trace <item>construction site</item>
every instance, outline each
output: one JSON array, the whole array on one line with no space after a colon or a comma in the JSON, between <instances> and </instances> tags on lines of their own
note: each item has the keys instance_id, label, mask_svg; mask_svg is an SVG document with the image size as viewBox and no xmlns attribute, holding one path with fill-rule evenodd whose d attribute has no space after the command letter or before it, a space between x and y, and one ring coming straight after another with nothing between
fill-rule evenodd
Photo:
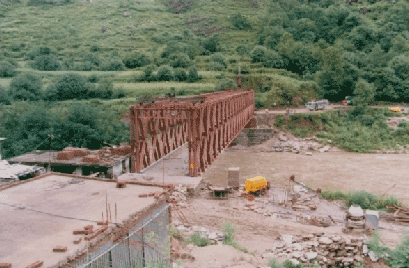
<instances>
[{"instance_id":1,"label":"construction site","mask_svg":"<svg viewBox=\"0 0 409 268\"><path fill-rule=\"evenodd\" d=\"M388 255L377 256L368 248L367 243L373 233L378 230L383 245L393 248L408 229L409 215L407 191L409 187L403 168L409 159L408 154L380 156L375 154L362 156L346 152L329 144L323 145L310 138L301 139L274 127L275 114L262 111L255 112L253 89L205 94L182 99L168 98L139 99L136 105L130 107L130 143L94 151L81 148L67 148L60 152L34 152L9 159L9 163L42 166L42 174L29 179L3 183L0 194L2 215L0 219L2 244L10 245L0 252L1 267L213 267L271 267L271 260L290 261L295 267L302 264L307 267L384 267ZM402 206L390 207L388 211L365 210L355 205L346 207L345 202L325 200L321 194L324 190L364 190L385 194L393 194L403 201Z\"/></svg>"}]
</instances>

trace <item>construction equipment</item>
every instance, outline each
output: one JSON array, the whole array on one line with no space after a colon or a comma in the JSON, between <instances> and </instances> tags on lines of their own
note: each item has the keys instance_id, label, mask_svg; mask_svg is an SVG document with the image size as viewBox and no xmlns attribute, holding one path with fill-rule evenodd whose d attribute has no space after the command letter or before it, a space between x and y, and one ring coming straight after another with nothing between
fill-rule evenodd
<instances>
[{"instance_id":1,"label":"construction equipment","mask_svg":"<svg viewBox=\"0 0 409 268\"><path fill-rule=\"evenodd\" d=\"M242 195L242 196L247 197L249 201L255 200L254 199L254 197L257 196L264 195L268 195L268 191L270 187L270 183L266 181L264 177L260 176L259 176L246 180L245 185L245 190Z\"/></svg>"},{"instance_id":2,"label":"construction equipment","mask_svg":"<svg viewBox=\"0 0 409 268\"><path fill-rule=\"evenodd\" d=\"M390 107L390 110L396 112L400 112L401 111L400 108L396 107L392 107L391 109Z\"/></svg>"}]
</instances>

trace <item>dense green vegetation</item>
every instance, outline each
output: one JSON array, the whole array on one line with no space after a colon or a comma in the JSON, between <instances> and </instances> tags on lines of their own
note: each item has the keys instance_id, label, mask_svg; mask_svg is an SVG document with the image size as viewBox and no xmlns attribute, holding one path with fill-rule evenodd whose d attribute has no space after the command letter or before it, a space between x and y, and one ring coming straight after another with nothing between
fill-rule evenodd
<instances>
[{"instance_id":1,"label":"dense green vegetation","mask_svg":"<svg viewBox=\"0 0 409 268\"><path fill-rule=\"evenodd\" d=\"M252 0L232 1L166 0L144 1L99 1L95 2L32 0L30 1L1 1L2 35L2 57L0 61L0 98L2 123L16 120L10 117L25 118L29 107L36 107L49 116L57 116L59 109L76 104L94 103L95 109L107 109L104 113L95 113L97 122L107 120L101 115L113 112L115 119L110 122L118 122L136 97L162 95L172 89L178 95L196 94L236 87L235 79L240 69L243 85L256 89L256 108L301 105L309 100L321 97L340 102L346 96L356 95L357 105L364 109L366 105L380 101L407 102L409 98L409 61L408 28L409 4L405 2L366 2L349 4L339 1L258 1ZM402 127L395 133L385 128L380 117L368 114L356 114L349 117L334 115L307 123L313 126L321 119L322 137L328 137L349 150L364 152L381 146L388 147L405 142L408 128ZM12 156L39 146L45 135L57 135L54 125L43 133L37 129L23 131L23 121L14 121L15 125L2 124L0 135L10 139L4 144L6 157ZM100 133L106 143L118 142L104 129L91 124L89 128ZM301 135L307 135L313 130L305 128L292 128ZM89 136L82 144L102 144ZM11 148L10 142L25 144L21 150ZM127 126L121 126L119 137L127 136ZM364 15L360 10L363 6L370 11ZM15 135L16 129L29 134ZM362 140L367 137L372 141L363 144Z\"/></svg>"},{"instance_id":2,"label":"dense green vegetation","mask_svg":"<svg viewBox=\"0 0 409 268\"><path fill-rule=\"evenodd\" d=\"M281 129L287 129L292 131L295 135L303 138L315 134L323 143L329 139L332 140L333 145L353 152L364 153L378 151L395 150L399 150L398 145L409 147L409 124L405 123L399 124L397 130L390 128L387 124L387 118L393 116L393 112L385 108L375 108L371 109L362 107L354 107L347 111L341 109L315 114L297 114L291 115L287 118L280 114L276 119L275 126Z\"/></svg>"}]
</instances>

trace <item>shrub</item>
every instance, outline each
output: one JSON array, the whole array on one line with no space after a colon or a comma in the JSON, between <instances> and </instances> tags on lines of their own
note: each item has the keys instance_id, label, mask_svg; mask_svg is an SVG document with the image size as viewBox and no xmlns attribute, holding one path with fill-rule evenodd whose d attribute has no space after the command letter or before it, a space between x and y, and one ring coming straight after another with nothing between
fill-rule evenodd
<instances>
[{"instance_id":1,"label":"shrub","mask_svg":"<svg viewBox=\"0 0 409 268\"><path fill-rule=\"evenodd\" d=\"M401 242L396 246L393 252L391 252L390 257L390 266L393 267L400 268L409 267L409 260L408 256L409 248L409 236L407 233L403 238Z\"/></svg>"},{"instance_id":2,"label":"shrub","mask_svg":"<svg viewBox=\"0 0 409 268\"><path fill-rule=\"evenodd\" d=\"M214 53L218 51L219 51L221 41L219 36L216 32L209 37L204 39L202 43L203 46L206 52L207 51L210 53Z\"/></svg>"},{"instance_id":3,"label":"shrub","mask_svg":"<svg viewBox=\"0 0 409 268\"><path fill-rule=\"evenodd\" d=\"M74 64L70 69L78 71L91 71L95 69L95 65L91 64L93 63L87 62L83 62L81 63L74 63Z\"/></svg>"},{"instance_id":4,"label":"shrub","mask_svg":"<svg viewBox=\"0 0 409 268\"><path fill-rule=\"evenodd\" d=\"M13 52L17 52L21 51L21 49L25 46L22 44L12 43L10 46L10 50Z\"/></svg>"},{"instance_id":5,"label":"shrub","mask_svg":"<svg viewBox=\"0 0 409 268\"><path fill-rule=\"evenodd\" d=\"M195 66L191 66L189 69L188 74L188 82L192 83L197 81L201 79L201 78L198 73L197 68Z\"/></svg>"},{"instance_id":6,"label":"shrub","mask_svg":"<svg viewBox=\"0 0 409 268\"><path fill-rule=\"evenodd\" d=\"M5 105L9 105L11 104L9 94L4 88L3 86L0 86L0 103Z\"/></svg>"},{"instance_id":7,"label":"shrub","mask_svg":"<svg viewBox=\"0 0 409 268\"><path fill-rule=\"evenodd\" d=\"M23 73L13 78L11 82L9 91L11 96L16 100L39 100L40 98L42 83L40 78L33 74L27 73Z\"/></svg>"},{"instance_id":8,"label":"shrub","mask_svg":"<svg viewBox=\"0 0 409 268\"><path fill-rule=\"evenodd\" d=\"M220 63L218 62L211 62L209 69L211 71L221 71L225 69L226 69L226 67Z\"/></svg>"},{"instance_id":9,"label":"shrub","mask_svg":"<svg viewBox=\"0 0 409 268\"><path fill-rule=\"evenodd\" d=\"M263 46L257 46L251 51L250 55L251 53L252 62L262 62L264 61L264 57L267 51L267 48Z\"/></svg>"},{"instance_id":10,"label":"shrub","mask_svg":"<svg viewBox=\"0 0 409 268\"><path fill-rule=\"evenodd\" d=\"M7 77L12 77L16 75L17 73L16 71L16 67L9 62L7 61L4 61L0 62L0 77L6 78Z\"/></svg>"},{"instance_id":11,"label":"shrub","mask_svg":"<svg viewBox=\"0 0 409 268\"><path fill-rule=\"evenodd\" d=\"M247 19L247 18L242 16L241 13L237 13L229 19L234 29L239 30L251 29L251 26Z\"/></svg>"},{"instance_id":12,"label":"shrub","mask_svg":"<svg viewBox=\"0 0 409 268\"><path fill-rule=\"evenodd\" d=\"M170 65L174 68L179 68L177 67L185 68L190 66L190 59L188 55L184 53L174 53L176 54L171 54L169 57L170 61Z\"/></svg>"},{"instance_id":13,"label":"shrub","mask_svg":"<svg viewBox=\"0 0 409 268\"><path fill-rule=\"evenodd\" d=\"M348 206L354 205L358 205L363 209L369 209L374 208L373 205L377 200L377 196L374 195L374 194L366 192L367 191L357 191L349 194L348 199Z\"/></svg>"},{"instance_id":14,"label":"shrub","mask_svg":"<svg viewBox=\"0 0 409 268\"><path fill-rule=\"evenodd\" d=\"M231 88L237 88L237 85L235 81L229 78L223 78L220 83L216 85L215 90L218 91L219 91Z\"/></svg>"},{"instance_id":15,"label":"shrub","mask_svg":"<svg viewBox=\"0 0 409 268\"><path fill-rule=\"evenodd\" d=\"M238 54L244 56L242 55L247 55L249 52L249 50L247 46L243 44L239 44L236 48L236 51Z\"/></svg>"},{"instance_id":16,"label":"shrub","mask_svg":"<svg viewBox=\"0 0 409 268\"><path fill-rule=\"evenodd\" d=\"M40 55L42 56L38 56L33 60L32 65L33 68L38 70L45 71L55 71L59 70L61 66L57 59L58 58L54 55Z\"/></svg>"},{"instance_id":17,"label":"shrub","mask_svg":"<svg viewBox=\"0 0 409 268\"><path fill-rule=\"evenodd\" d=\"M244 252L248 252L248 250L244 247L238 244L234 239L233 234L235 233L235 229L233 225L232 225L230 221L228 221L223 225L222 229L225 236L225 238L223 242L223 244L232 246L235 248Z\"/></svg>"},{"instance_id":18,"label":"shrub","mask_svg":"<svg viewBox=\"0 0 409 268\"><path fill-rule=\"evenodd\" d=\"M128 54L125 56L124 61L123 61L126 67L132 69L139 67L142 67L147 65L150 64L150 60L148 57L143 54L136 52L137 53Z\"/></svg>"},{"instance_id":19,"label":"shrub","mask_svg":"<svg viewBox=\"0 0 409 268\"><path fill-rule=\"evenodd\" d=\"M90 98L111 99L114 95L113 84L112 80L108 79L103 79L97 86L93 85L88 85L88 98Z\"/></svg>"},{"instance_id":20,"label":"shrub","mask_svg":"<svg viewBox=\"0 0 409 268\"><path fill-rule=\"evenodd\" d=\"M101 70L106 71L121 71L125 70L125 67L122 61L118 59L112 58L105 60L101 65Z\"/></svg>"},{"instance_id":21,"label":"shrub","mask_svg":"<svg viewBox=\"0 0 409 268\"><path fill-rule=\"evenodd\" d=\"M167 65L160 66L157 72L157 77L156 77L158 81L171 81L173 78L172 69L171 67Z\"/></svg>"},{"instance_id":22,"label":"shrub","mask_svg":"<svg viewBox=\"0 0 409 268\"><path fill-rule=\"evenodd\" d=\"M385 247L380 244L380 235L378 230L376 230L373 234L371 239L365 242L367 246L369 251L373 251L377 257L381 257L382 255L386 253L390 254L391 252L391 250L389 248ZM392 267L396 267L398 266L394 266Z\"/></svg>"},{"instance_id":23,"label":"shrub","mask_svg":"<svg viewBox=\"0 0 409 268\"><path fill-rule=\"evenodd\" d=\"M273 268L282 268L282 265L277 259L273 258L274 259L269 259L268 263L268 267Z\"/></svg>"},{"instance_id":24,"label":"shrub","mask_svg":"<svg viewBox=\"0 0 409 268\"><path fill-rule=\"evenodd\" d=\"M196 232L190 236L190 239L187 239L186 243L191 243L199 247L204 247L208 245L212 244L212 241L209 239L201 236L200 232Z\"/></svg>"},{"instance_id":25,"label":"shrub","mask_svg":"<svg viewBox=\"0 0 409 268\"><path fill-rule=\"evenodd\" d=\"M183 82L181 81L186 81L188 77L186 71L180 68L178 68L174 70L174 80L176 81Z\"/></svg>"},{"instance_id":26,"label":"shrub","mask_svg":"<svg viewBox=\"0 0 409 268\"><path fill-rule=\"evenodd\" d=\"M53 54L52 51L52 49L46 46L42 47L35 47L30 50L26 55L26 59L30 60L34 60L36 57L44 55L48 55Z\"/></svg>"},{"instance_id":27,"label":"shrub","mask_svg":"<svg viewBox=\"0 0 409 268\"><path fill-rule=\"evenodd\" d=\"M88 81L91 83L97 83L99 81L99 77L96 75L92 75L88 77Z\"/></svg>"},{"instance_id":28,"label":"shrub","mask_svg":"<svg viewBox=\"0 0 409 268\"><path fill-rule=\"evenodd\" d=\"M335 191L330 191L326 190L321 193L321 194L323 198L331 200L343 200L347 199L347 194L344 193L339 190Z\"/></svg>"},{"instance_id":29,"label":"shrub","mask_svg":"<svg viewBox=\"0 0 409 268\"><path fill-rule=\"evenodd\" d=\"M94 45L90 47L90 52L98 52L100 50L99 47L100 46Z\"/></svg>"},{"instance_id":30,"label":"shrub","mask_svg":"<svg viewBox=\"0 0 409 268\"><path fill-rule=\"evenodd\" d=\"M79 99L84 99L88 98L88 88L85 79L81 76L77 74L64 74L62 78L55 83L55 88L52 90L55 90L57 95L58 100Z\"/></svg>"},{"instance_id":31,"label":"shrub","mask_svg":"<svg viewBox=\"0 0 409 268\"><path fill-rule=\"evenodd\" d=\"M271 68L283 68L284 66L283 60L282 59L280 55L275 51L268 51L265 53L264 60L263 58L264 67Z\"/></svg>"},{"instance_id":32,"label":"shrub","mask_svg":"<svg viewBox=\"0 0 409 268\"><path fill-rule=\"evenodd\" d=\"M240 71L242 75L247 74L249 74L251 69L250 65L246 63L241 63L240 66ZM240 73L239 72L239 64L238 64L234 67L233 72L236 74Z\"/></svg>"},{"instance_id":33,"label":"shrub","mask_svg":"<svg viewBox=\"0 0 409 268\"><path fill-rule=\"evenodd\" d=\"M223 69L227 68L227 61L225 57L221 54L217 53L218 54L213 54L211 57L211 61L217 63L218 63L223 66Z\"/></svg>"},{"instance_id":34,"label":"shrub","mask_svg":"<svg viewBox=\"0 0 409 268\"><path fill-rule=\"evenodd\" d=\"M100 64L100 59L97 54L93 54L89 53L89 55L88 53L84 59L87 63L88 62L92 64L92 65L99 66Z\"/></svg>"},{"instance_id":35,"label":"shrub","mask_svg":"<svg viewBox=\"0 0 409 268\"><path fill-rule=\"evenodd\" d=\"M169 11L176 14L180 14L186 12L192 8L195 1L196 0L162 0L163 3L167 6Z\"/></svg>"}]
</instances>

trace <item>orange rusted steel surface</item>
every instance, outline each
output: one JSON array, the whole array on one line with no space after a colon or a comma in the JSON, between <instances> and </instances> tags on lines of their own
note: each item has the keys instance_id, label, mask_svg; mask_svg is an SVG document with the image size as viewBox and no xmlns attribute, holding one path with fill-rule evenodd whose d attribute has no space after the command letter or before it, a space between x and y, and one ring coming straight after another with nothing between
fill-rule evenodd
<instances>
[{"instance_id":1,"label":"orange rusted steel surface","mask_svg":"<svg viewBox=\"0 0 409 268\"><path fill-rule=\"evenodd\" d=\"M212 164L216 158L237 136L244 127L254 117L254 90L240 91L226 91L204 94L182 100L175 98L152 98L150 103L141 103L130 107L131 129L131 172L139 172L164 156L173 150L187 142L189 143L189 173L191 177L196 177Z\"/></svg>"}]
</instances>

